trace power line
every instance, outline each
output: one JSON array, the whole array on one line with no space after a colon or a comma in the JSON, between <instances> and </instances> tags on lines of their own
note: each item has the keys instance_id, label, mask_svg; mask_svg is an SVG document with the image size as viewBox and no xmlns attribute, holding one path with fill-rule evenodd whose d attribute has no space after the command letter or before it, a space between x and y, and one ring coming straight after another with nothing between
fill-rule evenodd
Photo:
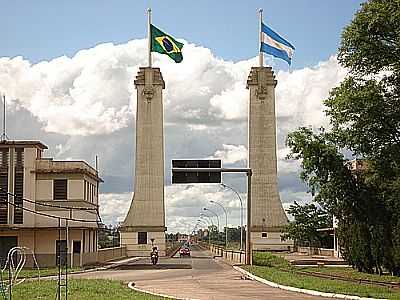
<instances>
[{"instance_id":1,"label":"power line","mask_svg":"<svg viewBox=\"0 0 400 300\"><path fill-rule=\"evenodd\" d=\"M0 192L6 193L7 194L17 199L20 199L29 203L35 204L37 205L55 208L67 209L71 209L71 208L66 206L56 205L44 203L39 203L35 201L25 198L18 196L17 196L14 194L4 190L4 189L0 187ZM76 210L91 211L96 210L97 212L98 208L97 207L95 208L75 207L77 208L72 208L72 209Z\"/></svg>"},{"instance_id":2,"label":"power line","mask_svg":"<svg viewBox=\"0 0 400 300\"><path fill-rule=\"evenodd\" d=\"M76 222L80 222L85 223L83 222L90 223L99 223L97 219L96 221L90 220L78 219L69 217L57 216L39 212L27 208L22 205L18 204L15 204L5 199L0 199L0 201L7 203L13 206L14 207L20 208L31 213L32 213L46 217L57 219L61 219ZM75 208L69 208L69 210L73 210Z\"/></svg>"}]
</instances>

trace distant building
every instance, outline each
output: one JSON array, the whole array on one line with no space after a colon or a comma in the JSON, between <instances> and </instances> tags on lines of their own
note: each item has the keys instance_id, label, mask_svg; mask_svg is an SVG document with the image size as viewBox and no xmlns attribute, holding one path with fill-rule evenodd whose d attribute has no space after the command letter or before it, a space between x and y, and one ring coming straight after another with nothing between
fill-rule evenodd
<instances>
[{"instance_id":1,"label":"distant building","mask_svg":"<svg viewBox=\"0 0 400 300\"><path fill-rule=\"evenodd\" d=\"M182 234L178 233L177 236L177 240L181 243L187 242L189 239L189 235L187 234Z\"/></svg>"},{"instance_id":2,"label":"distant building","mask_svg":"<svg viewBox=\"0 0 400 300\"><path fill-rule=\"evenodd\" d=\"M367 160L363 159L357 159L357 158L347 162L347 164L348 168L353 172L351 173L364 172L368 169L368 164Z\"/></svg>"},{"instance_id":3,"label":"distant building","mask_svg":"<svg viewBox=\"0 0 400 300\"><path fill-rule=\"evenodd\" d=\"M27 247L34 252L40 266L47 266L56 265L56 256L60 253L64 260L66 256L65 250L68 242L68 262L74 265L80 265L95 262L97 258L97 233L98 187L101 181L96 170L83 161L57 161L50 158L43 158L43 152L48 147L38 141L0 141L0 262L4 260L10 248L17 246ZM44 215L67 217L79 219L79 222L68 221L68 241L66 240L65 220L61 220L61 233L59 237L59 219Z\"/></svg>"},{"instance_id":4,"label":"distant building","mask_svg":"<svg viewBox=\"0 0 400 300\"><path fill-rule=\"evenodd\" d=\"M363 159L358 159L356 158L345 163L354 176L356 176L361 173L366 171L368 168L368 164L367 160ZM333 225L332 227L334 239L334 256L337 257L341 257L340 246L340 242L338 238L336 233L338 226L338 222L337 218L333 217Z\"/></svg>"}]
</instances>

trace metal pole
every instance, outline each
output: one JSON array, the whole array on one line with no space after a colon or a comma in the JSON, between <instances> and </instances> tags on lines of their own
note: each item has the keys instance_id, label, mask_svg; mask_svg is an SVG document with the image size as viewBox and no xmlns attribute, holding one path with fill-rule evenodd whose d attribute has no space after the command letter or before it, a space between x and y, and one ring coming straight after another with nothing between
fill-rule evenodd
<instances>
[{"instance_id":1,"label":"metal pole","mask_svg":"<svg viewBox=\"0 0 400 300\"><path fill-rule=\"evenodd\" d=\"M247 182L247 221L246 242L246 262L247 266L252 264L252 260L251 237L251 179L252 173L251 171L247 173L248 184Z\"/></svg>"},{"instance_id":2,"label":"metal pole","mask_svg":"<svg viewBox=\"0 0 400 300\"><path fill-rule=\"evenodd\" d=\"M58 247L57 255L56 259L58 264L58 288L57 292L58 300L61 300L61 220L62 219L58 218Z\"/></svg>"},{"instance_id":3,"label":"metal pole","mask_svg":"<svg viewBox=\"0 0 400 300\"><path fill-rule=\"evenodd\" d=\"M213 211L207 208L204 208L205 211L209 211L214 215L215 215L217 219L218 231L219 233L220 224L218 215Z\"/></svg>"},{"instance_id":4,"label":"metal pole","mask_svg":"<svg viewBox=\"0 0 400 300\"><path fill-rule=\"evenodd\" d=\"M151 8L149 8L147 9L148 19L148 67L150 68L152 67L152 63L151 46Z\"/></svg>"},{"instance_id":5,"label":"metal pole","mask_svg":"<svg viewBox=\"0 0 400 300\"><path fill-rule=\"evenodd\" d=\"M247 210L247 221L246 242L246 263L251 265L251 249L250 245L251 243L250 239L251 233L250 235L251 227L251 180L252 172L251 168L172 168L172 172L194 172L201 173L205 172L210 173L208 172L237 173L246 173L248 178L247 189L247 199L248 203Z\"/></svg>"},{"instance_id":6,"label":"metal pole","mask_svg":"<svg viewBox=\"0 0 400 300\"><path fill-rule=\"evenodd\" d=\"M12 300L12 284L13 286L12 280L11 269L11 265L12 255L11 257L10 252L8 252L8 269L9 285L9 300Z\"/></svg>"},{"instance_id":7,"label":"metal pole","mask_svg":"<svg viewBox=\"0 0 400 300\"><path fill-rule=\"evenodd\" d=\"M211 232L209 228L210 224L204 221L205 220L210 221L211 225L211 228L215 227L214 226L214 224L211 218L211 217L208 216L204 214L200 214L200 216L201 220L200 218L198 221L202 221L205 225L206 223L207 228L209 232L209 242L211 238ZM203 219L203 216L209 218L207 219Z\"/></svg>"},{"instance_id":8,"label":"metal pole","mask_svg":"<svg viewBox=\"0 0 400 300\"><path fill-rule=\"evenodd\" d=\"M68 296L68 252L69 246L68 248L69 240L69 233L68 220L66 220L66 254L65 279L65 300L67 300ZM70 214L72 214L72 210L70 210Z\"/></svg>"},{"instance_id":9,"label":"metal pole","mask_svg":"<svg viewBox=\"0 0 400 300\"><path fill-rule=\"evenodd\" d=\"M205 214L201 213L200 216L200 218L205 217L209 218L208 219L206 219L210 221L212 226L214 226L214 224L211 217Z\"/></svg>"},{"instance_id":10,"label":"metal pole","mask_svg":"<svg viewBox=\"0 0 400 300\"><path fill-rule=\"evenodd\" d=\"M6 131L6 98L4 94L3 97L3 131L2 140L7 140Z\"/></svg>"},{"instance_id":11,"label":"metal pole","mask_svg":"<svg viewBox=\"0 0 400 300\"><path fill-rule=\"evenodd\" d=\"M227 212L223 205L218 202L211 200L210 203L216 204L220 206L223 210L225 214L226 218L225 237L225 248L227 248L228 244L228 221Z\"/></svg>"},{"instance_id":12,"label":"metal pole","mask_svg":"<svg viewBox=\"0 0 400 300\"><path fill-rule=\"evenodd\" d=\"M200 220L199 218L198 222L203 222L203 226L205 224L207 226L208 232L209 246L211 243L211 233L209 227L208 229L209 224L207 224L204 220Z\"/></svg>"},{"instance_id":13,"label":"metal pole","mask_svg":"<svg viewBox=\"0 0 400 300\"><path fill-rule=\"evenodd\" d=\"M260 48L263 41L262 25L263 13L263 9L260 8L259 11L259 66L262 67L263 67L263 53L262 53Z\"/></svg>"},{"instance_id":14,"label":"metal pole","mask_svg":"<svg viewBox=\"0 0 400 300\"><path fill-rule=\"evenodd\" d=\"M239 193L233 188L223 183L221 183L222 186L228 188L234 192L237 196L240 202L240 249L242 252L243 248L243 202L241 197Z\"/></svg>"}]
</instances>

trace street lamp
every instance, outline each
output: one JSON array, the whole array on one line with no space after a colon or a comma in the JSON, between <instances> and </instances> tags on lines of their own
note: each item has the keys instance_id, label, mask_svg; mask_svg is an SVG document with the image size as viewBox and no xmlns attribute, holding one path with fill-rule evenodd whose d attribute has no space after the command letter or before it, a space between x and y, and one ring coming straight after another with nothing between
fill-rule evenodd
<instances>
[{"instance_id":1,"label":"street lamp","mask_svg":"<svg viewBox=\"0 0 400 300\"><path fill-rule=\"evenodd\" d=\"M223 205L218 202L211 200L210 203L215 204L221 207L223 210L225 214L226 219L225 236L225 248L227 248L228 244L228 217L227 212Z\"/></svg>"},{"instance_id":2,"label":"street lamp","mask_svg":"<svg viewBox=\"0 0 400 300\"><path fill-rule=\"evenodd\" d=\"M240 239L240 249L242 252L243 248L243 211L243 202L241 197L239 193L233 188L223 183L221 183L221 186L225 188L227 188L234 192L237 196L240 202Z\"/></svg>"},{"instance_id":3,"label":"street lamp","mask_svg":"<svg viewBox=\"0 0 400 300\"><path fill-rule=\"evenodd\" d=\"M210 222L212 227L210 228L212 229L214 228L214 224L212 218L209 216L203 213L200 213L200 217L202 220L206 220ZM211 234L212 230L209 230L210 235L211 237Z\"/></svg>"},{"instance_id":4,"label":"street lamp","mask_svg":"<svg viewBox=\"0 0 400 300\"><path fill-rule=\"evenodd\" d=\"M210 221L212 226L214 226L214 225L213 221L211 217L203 213L200 213L200 218L207 218L208 221Z\"/></svg>"},{"instance_id":5,"label":"street lamp","mask_svg":"<svg viewBox=\"0 0 400 300\"><path fill-rule=\"evenodd\" d=\"M219 218L218 214L217 214L212 210L209 209L205 207L204 209L203 207L203 210L211 212L214 216L215 215L217 219L218 231L219 232L220 225Z\"/></svg>"},{"instance_id":6,"label":"street lamp","mask_svg":"<svg viewBox=\"0 0 400 300\"><path fill-rule=\"evenodd\" d=\"M209 223L205 222L204 219L199 219L197 220L198 224L202 222L204 226L205 225L206 226L208 233L209 244L211 244L211 232L209 228Z\"/></svg>"}]
</instances>

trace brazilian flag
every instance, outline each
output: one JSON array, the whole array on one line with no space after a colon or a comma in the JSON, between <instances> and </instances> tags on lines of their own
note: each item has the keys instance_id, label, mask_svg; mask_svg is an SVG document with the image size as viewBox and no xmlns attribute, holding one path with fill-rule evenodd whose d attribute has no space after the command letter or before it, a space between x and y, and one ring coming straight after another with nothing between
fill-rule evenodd
<instances>
[{"instance_id":1,"label":"brazilian flag","mask_svg":"<svg viewBox=\"0 0 400 300\"><path fill-rule=\"evenodd\" d=\"M151 52L156 52L167 55L177 63L180 63L183 59L182 52L183 44L177 41L169 35L165 33L153 25L151 23Z\"/></svg>"}]
</instances>

